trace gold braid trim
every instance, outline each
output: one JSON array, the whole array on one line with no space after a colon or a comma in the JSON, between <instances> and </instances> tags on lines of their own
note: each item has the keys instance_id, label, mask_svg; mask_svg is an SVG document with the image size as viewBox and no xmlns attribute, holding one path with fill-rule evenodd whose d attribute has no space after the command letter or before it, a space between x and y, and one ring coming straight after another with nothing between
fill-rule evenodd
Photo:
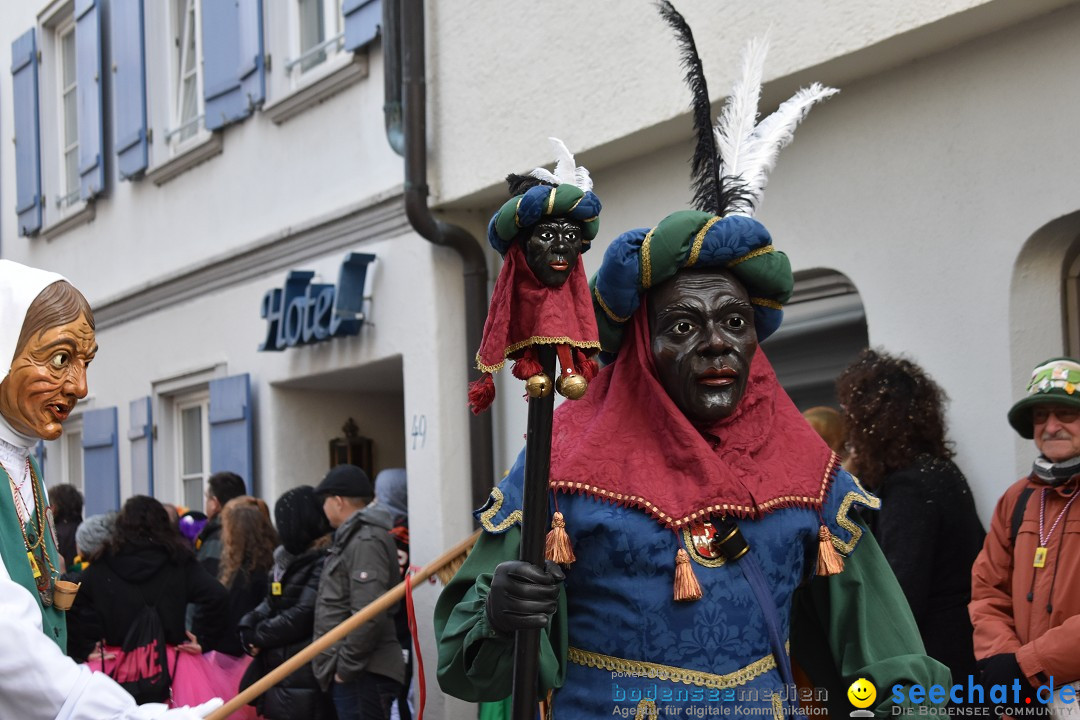
<instances>
[{"instance_id":1,"label":"gold braid trim","mask_svg":"<svg viewBox=\"0 0 1080 720\"><path fill-rule=\"evenodd\" d=\"M721 219L719 216L714 216L701 228L695 237L687 262L685 263L685 267L692 267L698 259L703 245L704 238L708 231L715 223Z\"/></svg>"},{"instance_id":2,"label":"gold braid trim","mask_svg":"<svg viewBox=\"0 0 1080 720\"><path fill-rule=\"evenodd\" d=\"M669 527L679 528L697 518L719 513L738 512L748 515L769 510L775 506L800 503L809 507L820 508L829 483L830 474L835 463L835 452L823 473L818 497L794 495L777 497L753 506L736 505L725 503L708 506L679 519L674 519L652 503L642 497L614 492L584 483L561 480L549 480L549 487L555 491L580 492L607 499L622 505L631 505L642 509Z\"/></svg>"},{"instance_id":3,"label":"gold braid trim","mask_svg":"<svg viewBox=\"0 0 1080 720\"><path fill-rule=\"evenodd\" d=\"M600 306L608 317L610 319L614 322L621 324L627 322L630 318L630 316L622 317L615 314L603 299L598 289L594 285L593 292L594 296Z\"/></svg>"},{"instance_id":4,"label":"gold braid trim","mask_svg":"<svg viewBox=\"0 0 1080 720\"><path fill-rule=\"evenodd\" d=\"M774 247L770 244L752 251L741 257L728 262L725 266L727 268L731 268L753 258L772 253L774 252Z\"/></svg>"},{"instance_id":5,"label":"gold braid trim","mask_svg":"<svg viewBox=\"0 0 1080 720\"><path fill-rule=\"evenodd\" d=\"M775 720L784 720L783 703L778 692L771 695L773 715Z\"/></svg>"},{"instance_id":6,"label":"gold braid trim","mask_svg":"<svg viewBox=\"0 0 1080 720\"><path fill-rule=\"evenodd\" d=\"M555 202L556 190L558 188L552 187L550 191L544 215L551 215L553 211Z\"/></svg>"},{"instance_id":7,"label":"gold braid trim","mask_svg":"<svg viewBox=\"0 0 1080 720\"><path fill-rule=\"evenodd\" d=\"M521 195L518 199L515 205L515 211L514 218L516 227L520 228L521 224L519 218L519 211L520 203L525 195Z\"/></svg>"},{"instance_id":8,"label":"gold braid trim","mask_svg":"<svg viewBox=\"0 0 1080 720\"><path fill-rule=\"evenodd\" d=\"M839 507L836 519L838 525L851 533L852 537L851 541L845 543L834 534L832 536L833 545L841 552L847 555L851 553L860 539L863 531L861 527L847 516L854 501L876 510L881 508L881 499L872 496L864 489L853 474L852 479L857 487L857 491L851 491L846 494Z\"/></svg>"},{"instance_id":9,"label":"gold braid trim","mask_svg":"<svg viewBox=\"0 0 1080 720\"><path fill-rule=\"evenodd\" d=\"M584 199L585 195L584 194L580 197L567 209L566 214L568 215L573 212L583 199Z\"/></svg>"},{"instance_id":10,"label":"gold braid trim","mask_svg":"<svg viewBox=\"0 0 1080 720\"><path fill-rule=\"evenodd\" d=\"M505 500L503 493L497 488L491 490L491 496L494 502L490 508L482 513L481 512L480 521L485 530L489 532L503 532L516 523L520 523L522 518L522 511L519 509L512 512L501 522L497 526L491 522L500 510Z\"/></svg>"},{"instance_id":11,"label":"gold braid trim","mask_svg":"<svg viewBox=\"0 0 1080 720\"><path fill-rule=\"evenodd\" d=\"M566 337L533 336L527 339L508 346L504 349L504 358L526 347L534 345L565 345L584 350L593 349L600 350L600 341L579 341ZM479 354L476 355L476 369L486 373L493 373L505 367L505 359L494 365L486 365L481 362Z\"/></svg>"},{"instance_id":12,"label":"gold braid trim","mask_svg":"<svg viewBox=\"0 0 1080 720\"><path fill-rule=\"evenodd\" d=\"M641 276L643 289L649 289L651 286L651 253L650 246L654 229L650 229L643 240L640 250Z\"/></svg>"},{"instance_id":13,"label":"gold braid trim","mask_svg":"<svg viewBox=\"0 0 1080 720\"><path fill-rule=\"evenodd\" d=\"M771 653L734 672L721 675L648 662L630 660L601 654L570 647L568 651L568 660L578 665L614 672L619 672L632 677L652 678L712 689L726 689L740 686L776 668L776 659ZM789 643L785 643L785 650L789 649Z\"/></svg>"},{"instance_id":14,"label":"gold braid trim","mask_svg":"<svg viewBox=\"0 0 1080 720\"><path fill-rule=\"evenodd\" d=\"M762 306L777 310L782 310L783 306L781 303L770 299L757 297L751 297L749 301L753 304Z\"/></svg>"}]
</instances>

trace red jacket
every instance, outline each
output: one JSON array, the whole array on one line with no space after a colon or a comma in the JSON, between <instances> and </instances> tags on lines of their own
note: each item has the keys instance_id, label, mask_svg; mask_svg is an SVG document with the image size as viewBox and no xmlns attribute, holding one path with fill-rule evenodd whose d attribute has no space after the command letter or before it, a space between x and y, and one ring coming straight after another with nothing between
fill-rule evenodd
<instances>
[{"instance_id":1,"label":"red jacket","mask_svg":"<svg viewBox=\"0 0 1080 720\"><path fill-rule=\"evenodd\" d=\"M1048 539L1045 567L1035 569L1034 558L1039 542L1039 526L1042 491L1046 488L1043 530L1044 538L1080 483L1080 474L1057 488L1051 488L1031 477L1023 478L1012 485L998 501L985 542L972 570L972 599L969 610L974 630L974 651L978 661L1002 653L1015 653L1019 666L1033 686L1044 684L1053 676L1055 686L1080 680L1080 502L1074 503ZM1010 528L1013 511L1023 488L1032 487L1013 549Z\"/></svg>"}]
</instances>

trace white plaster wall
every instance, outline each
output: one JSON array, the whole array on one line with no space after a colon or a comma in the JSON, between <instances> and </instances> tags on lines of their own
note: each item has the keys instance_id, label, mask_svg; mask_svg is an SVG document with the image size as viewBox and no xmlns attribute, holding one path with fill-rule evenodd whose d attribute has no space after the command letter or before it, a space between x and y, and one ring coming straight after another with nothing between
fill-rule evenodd
<instances>
[{"instance_id":1,"label":"white plaster wall","mask_svg":"<svg viewBox=\"0 0 1080 720\"><path fill-rule=\"evenodd\" d=\"M609 0L586 3L558 0L542 3L507 3L496 0L467 0L451 3L428 3L430 104L437 121L432 124L433 184L442 202L454 202L492 186L511 168L526 169L551 160L545 137L557 135L596 169L662 146L682 136L683 124L670 122L685 115L689 103L672 31L661 21L652 3ZM1063 4L1044 0L919 0L912 2L825 0L798 2L791 0L718 4L712 0L681 0L675 4L693 28L714 102L724 98L734 79L742 46L748 37L770 32L773 48L765 73L766 82L825 65L814 79L839 83L891 67ZM620 141L634 135L633 144Z\"/></svg>"}]
</instances>

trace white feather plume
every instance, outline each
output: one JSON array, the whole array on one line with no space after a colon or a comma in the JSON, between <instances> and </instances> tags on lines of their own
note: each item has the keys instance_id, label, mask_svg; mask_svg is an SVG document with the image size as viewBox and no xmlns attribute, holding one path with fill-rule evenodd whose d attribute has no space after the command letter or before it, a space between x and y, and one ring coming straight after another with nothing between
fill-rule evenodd
<instances>
[{"instance_id":1,"label":"white feather plume","mask_svg":"<svg viewBox=\"0 0 1080 720\"><path fill-rule=\"evenodd\" d=\"M768 41L764 38L753 38L748 44L743 53L740 77L736 81L714 128L718 156L721 164L720 176L733 175L733 169L743 165L745 156L749 151L753 133L757 119L764 64L768 49Z\"/></svg>"},{"instance_id":2,"label":"white feather plume","mask_svg":"<svg viewBox=\"0 0 1080 720\"><path fill-rule=\"evenodd\" d=\"M530 176L554 185L569 183L584 191L592 191L593 183L588 170L582 166L577 166L574 158L566 146L560 139L552 137L548 139L552 145L556 159L555 173L553 173L545 168L539 167L530 172Z\"/></svg>"},{"instance_id":3,"label":"white feather plume","mask_svg":"<svg viewBox=\"0 0 1080 720\"><path fill-rule=\"evenodd\" d=\"M792 141L795 128L805 117L814 104L835 94L840 90L815 83L800 90L791 98L780 105L774 113L756 123L767 40L755 39L750 42L743 55L742 77L736 82L714 129L720 162L720 175L737 178L750 202L736 208L729 208L728 214L743 214L752 216L762 197L769 173L775 165L780 150Z\"/></svg>"}]
</instances>

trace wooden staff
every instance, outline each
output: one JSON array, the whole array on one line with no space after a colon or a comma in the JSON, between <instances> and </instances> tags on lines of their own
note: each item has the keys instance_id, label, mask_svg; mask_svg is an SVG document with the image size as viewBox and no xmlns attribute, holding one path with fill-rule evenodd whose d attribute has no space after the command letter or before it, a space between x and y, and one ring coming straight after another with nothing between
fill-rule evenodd
<instances>
[{"instance_id":1,"label":"wooden staff","mask_svg":"<svg viewBox=\"0 0 1080 720\"><path fill-rule=\"evenodd\" d=\"M543 567L545 558L545 543L548 518L548 491L551 449L554 393L550 391L547 397L529 399L521 531L521 543L519 559ZM538 704L537 688L541 629L516 631L513 677L512 716L515 720L535 720ZM550 383L555 381L555 348L550 345L536 346L538 359Z\"/></svg>"},{"instance_id":2,"label":"wooden staff","mask_svg":"<svg viewBox=\"0 0 1080 720\"><path fill-rule=\"evenodd\" d=\"M407 581L414 588L433 575L466 555L481 534L478 530L469 537L444 553L420 570L407 578L280 665L206 717L205 720L224 720L231 714L259 696L297 670L360 626L393 607L403 598Z\"/></svg>"}]
</instances>

